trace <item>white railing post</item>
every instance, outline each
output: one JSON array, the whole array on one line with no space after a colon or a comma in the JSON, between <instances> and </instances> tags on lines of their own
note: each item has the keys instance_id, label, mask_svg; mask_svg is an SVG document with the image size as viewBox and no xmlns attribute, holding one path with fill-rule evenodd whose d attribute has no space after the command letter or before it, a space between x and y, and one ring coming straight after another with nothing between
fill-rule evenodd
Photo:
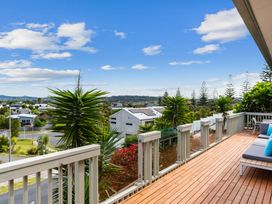
<instances>
[{"instance_id":1,"label":"white railing post","mask_svg":"<svg viewBox=\"0 0 272 204\"><path fill-rule=\"evenodd\" d=\"M138 175L140 183L143 179L148 182L152 181L152 176L158 176L159 170L159 140L161 136L161 132L159 131L153 131L151 132L139 134L138 139ZM143 157L144 159L144 165L143 162ZM143 146L144 152L142 149Z\"/></svg>"},{"instance_id":2,"label":"white railing post","mask_svg":"<svg viewBox=\"0 0 272 204\"><path fill-rule=\"evenodd\" d=\"M90 171L89 178L89 204L97 204L99 202L99 198L98 179L98 156L96 156L89 159L89 173Z\"/></svg>"},{"instance_id":3,"label":"white railing post","mask_svg":"<svg viewBox=\"0 0 272 204\"><path fill-rule=\"evenodd\" d=\"M224 118L216 118L216 141L219 142L222 140L223 130L223 124Z\"/></svg>"},{"instance_id":4,"label":"white railing post","mask_svg":"<svg viewBox=\"0 0 272 204\"><path fill-rule=\"evenodd\" d=\"M184 162L188 159L190 158L190 134L192 126L192 124L184 124L186 125L181 125L177 127L178 131L178 142L177 161L180 163Z\"/></svg>"},{"instance_id":5,"label":"white railing post","mask_svg":"<svg viewBox=\"0 0 272 204\"><path fill-rule=\"evenodd\" d=\"M208 138L209 136L209 127L210 121L208 120L205 120L201 121L201 138L200 140L201 144L201 148L205 150L205 148L206 150L209 144Z\"/></svg>"},{"instance_id":6,"label":"white railing post","mask_svg":"<svg viewBox=\"0 0 272 204\"><path fill-rule=\"evenodd\" d=\"M238 113L236 114L228 115L227 118L227 135L230 136L236 133L241 132L244 128L244 120L245 114L243 113Z\"/></svg>"}]
</instances>

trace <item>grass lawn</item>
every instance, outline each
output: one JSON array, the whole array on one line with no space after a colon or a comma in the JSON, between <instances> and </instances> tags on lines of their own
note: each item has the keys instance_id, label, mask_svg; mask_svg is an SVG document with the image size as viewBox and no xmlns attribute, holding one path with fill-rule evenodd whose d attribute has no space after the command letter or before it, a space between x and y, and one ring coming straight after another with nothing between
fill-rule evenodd
<instances>
[{"instance_id":1,"label":"grass lawn","mask_svg":"<svg viewBox=\"0 0 272 204\"><path fill-rule=\"evenodd\" d=\"M30 134L34 133L32 134L37 133L41 133L43 132L39 130L33 131L29 130L31 131L27 130L29 131L25 131L22 130L18 132L23 135L24 133L26 134Z\"/></svg>"},{"instance_id":2,"label":"grass lawn","mask_svg":"<svg viewBox=\"0 0 272 204\"><path fill-rule=\"evenodd\" d=\"M21 155L27 155L27 151L32 147L32 144L33 140L31 139L18 139L16 144L15 146L16 154Z\"/></svg>"}]
</instances>

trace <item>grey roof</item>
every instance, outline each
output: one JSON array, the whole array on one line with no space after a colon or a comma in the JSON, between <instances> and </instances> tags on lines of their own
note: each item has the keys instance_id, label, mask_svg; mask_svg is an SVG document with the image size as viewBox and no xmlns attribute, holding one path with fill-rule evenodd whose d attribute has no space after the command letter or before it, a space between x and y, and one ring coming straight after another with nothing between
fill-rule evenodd
<instances>
[{"instance_id":1,"label":"grey roof","mask_svg":"<svg viewBox=\"0 0 272 204\"><path fill-rule=\"evenodd\" d=\"M156 114L150 109L136 108L132 109L130 109L128 110L132 113L142 113L148 116L156 116Z\"/></svg>"},{"instance_id":2,"label":"grey roof","mask_svg":"<svg viewBox=\"0 0 272 204\"><path fill-rule=\"evenodd\" d=\"M160 113L163 113L164 109L163 107L159 108L154 108L154 110Z\"/></svg>"}]
</instances>

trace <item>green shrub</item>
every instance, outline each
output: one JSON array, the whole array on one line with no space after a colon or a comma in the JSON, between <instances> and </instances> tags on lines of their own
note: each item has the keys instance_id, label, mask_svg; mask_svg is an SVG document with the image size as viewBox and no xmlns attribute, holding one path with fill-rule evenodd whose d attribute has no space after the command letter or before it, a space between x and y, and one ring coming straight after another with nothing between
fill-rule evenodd
<instances>
[{"instance_id":1,"label":"green shrub","mask_svg":"<svg viewBox=\"0 0 272 204\"><path fill-rule=\"evenodd\" d=\"M38 149L35 147L31 147L31 148L27 150L27 153L30 155L36 155L38 153Z\"/></svg>"},{"instance_id":2,"label":"green shrub","mask_svg":"<svg viewBox=\"0 0 272 204\"><path fill-rule=\"evenodd\" d=\"M138 139L137 135L129 135L131 136L127 136L125 137L124 146L127 147L133 144L137 144L138 143Z\"/></svg>"},{"instance_id":3,"label":"green shrub","mask_svg":"<svg viewBox=\"0 0 272 204\"><path fill-rule=\"evenodd\" d=\"M268 113L272 112L272 83L270 82L259 82L248 92L243 95L243 99L235 106L235 111L238 112L257 112Z\"/></svg>"},{"instance_id":4,"label":"green shrub","mask_svg":"<svg viewBox=\"0 0 272 204\"><path fill-rule=\"evenodd\" d=\"M0 152L7 152L9 147L9 141L7 137L3 135L1 136L0 137Z\"/></svg>"},{"instance_id":5,"label":"green shrub","mask_svg":"<svg viewBox=\"0 0 272 204\"><path fill-rule=\"evenodd\" d=\"M43 119L36 117L34 121L34 126L37 127L42 127L46 125L46 121L47 120Z\"/></svg>"}]
</instances>

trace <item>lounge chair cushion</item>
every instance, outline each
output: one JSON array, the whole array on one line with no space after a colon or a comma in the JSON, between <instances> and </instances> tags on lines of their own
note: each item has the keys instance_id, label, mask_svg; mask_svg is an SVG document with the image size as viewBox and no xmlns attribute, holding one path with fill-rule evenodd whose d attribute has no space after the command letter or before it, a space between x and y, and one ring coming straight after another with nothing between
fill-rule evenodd
<instances>
[{"instance_id":1,"label":"lounge chair cushion","mask_svg":"<svg viewBox=\"0 0 272 204\"><path fill-rule=\"evenodd\" d=\"M263 138L256 138L252 144L265 147L266 145L268 140Z\"/></svg>"},{"instance_id":2,"label":"lounge chair cushion","mask_svg":"<svg viewBox=\"0 0 272 204\"><path fill-rule=\"evenodd\" d=\"M242 156L243 158L248 159L259 161L269 162L272 163L272 156L265 156L264 153L264 146L260 146L252 144L244 153Z\"/></svg>"},{"instance_id":3,"label":"lounge chair cushion","mask_svg":"<svg viewBox=\"0 0 272 204\"><path fill-rule=\"evenodd\" d=\"M260 125L260 134L266 135L268 129L269 123L262 122Z\"/></svg>"},{"instance_id":4,"label":"lounge chair cushion","mask_svg":"<svg viewBox=\"0 0 272 204\"><path fill-rule=\"evenodd\" d=\"M264 152L265 156L272 156L272 139L268 139L270 140L267 140L266 147L265 145Z\"/></svg>"},{"instance_id":5,"label":"lounge chair cushion","mask_svg":"<svg viewBox=\"0 0 272 204\"><path fill-rule=\"evenodd\" d=\"M266 135L270 136L272 133L272 124L269 124L267 131L267 134Z\"/></svg>"},{"instance_id":6,"label":"lounge chair cushion","mask_svg":"<svg viewBox=\"0 0 272 204\"><path fill-rule=\"evenodd\" d=\"M260 138L265 139L269 139L270 137L271 136L261 134L257 137Z\"/></svg>"}]
</instances>

